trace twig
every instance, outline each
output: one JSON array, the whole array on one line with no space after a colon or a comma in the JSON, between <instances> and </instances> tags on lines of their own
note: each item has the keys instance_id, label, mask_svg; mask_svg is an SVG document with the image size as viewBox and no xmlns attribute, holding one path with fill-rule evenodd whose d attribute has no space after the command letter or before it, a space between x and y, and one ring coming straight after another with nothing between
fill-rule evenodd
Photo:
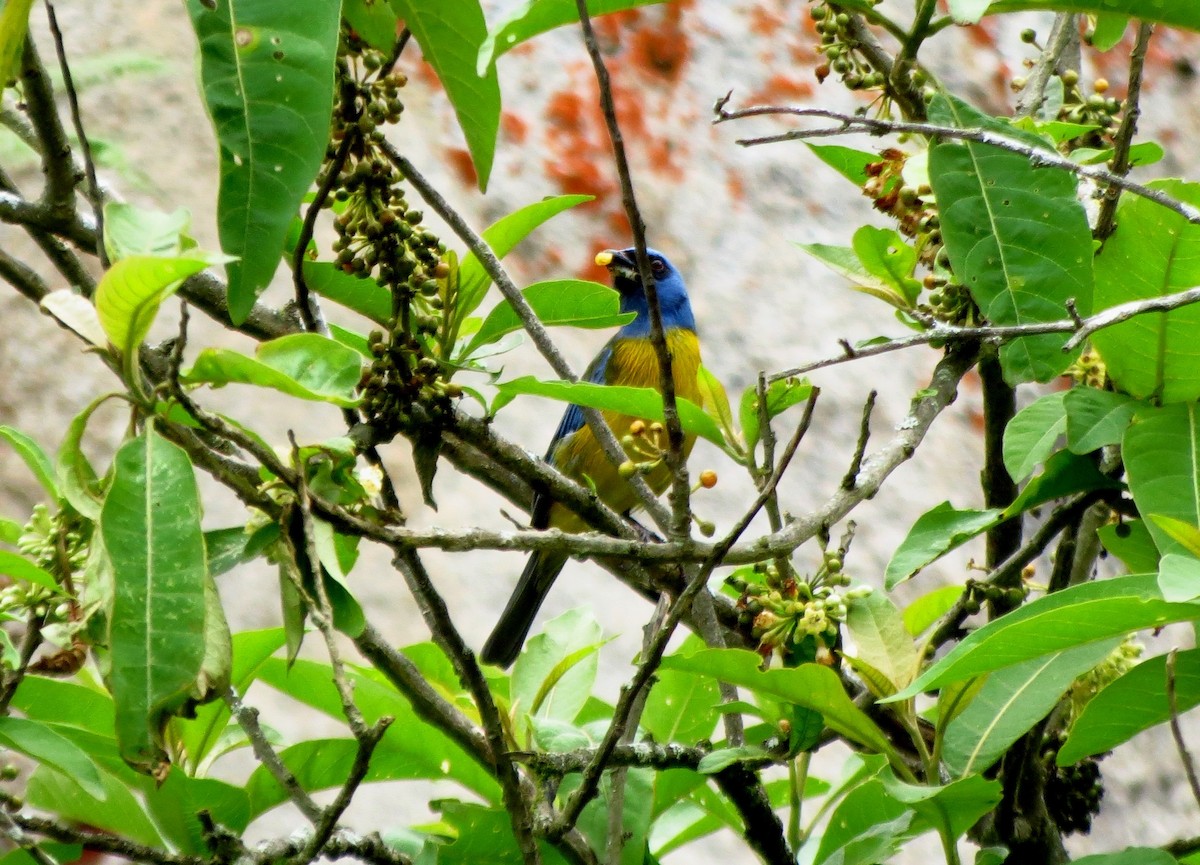
<instances>
[{"instance_id":1,"label":"twig","mask_svg":"<svg viewBox=\"0 0 1200 865\"><path fill-rule=\"evenodd\" d=\"M1198 777L1194 761L1184 741L1179 719L1176 684L1176 660L1177 650L1173 649L1167 654L1166 665L1166 691L1168 702L1170 718L1170 727L1192 794L1198 805L1200 805L1200 777Z\"/></svg>"},{"instance_id":2,"label":"twig","mask_svg":"<svg viewBox=\"0 0 1200 865\"><path fill-rule=\"evenodd\" d=\"M76 90L66 54L62 33L59 27L53 3L49 0L44 0L50 28L62 74L73 126L82 151L85 175L88 183L88 196L93 208L96 228L95 232L97 239L95 250L103 268L107 269L110 264L103 241L104 233L103 195L99 184L94 160L89 140L84 129Z\"/></svg>"},{"instance_id":3,"label":"twig","mask_svg":"<svg viewBox=\"0 0 1200 865\"><path fill-rule=\"evenodd\" d=\"M468 247L497 286L516 314L535 345L557 375L563 380L575 382L578 378L551 340L547 331L489 246L462 218L406 157L385 141L380 143L381 152L403 172L407 180ZM617 438L598 410L584 408L583 413L586 421L604 450L607 457L615 467L628 459ZM638 496L640 504L663 531L667 531L671 522L671 514L656 498L643 479L636 475L628 480Z\"/></svg>"},{"instance_id":4,"label":"twig","mask_svg":"<svg viewBox=\"0 0 1200 865\"><path fill-rule=\"evenodd\" d=\"M657 358L664 419L669 445L666 462L672 474L672 486L669 498L672 509L672 518L667 535L674 540L685 538L690 534L690 489L686 464L683 456L684 436L678 412L670 352L667 345L660 303L646 247L645 224L638 207L623 138L617 118L609 74L598 45L585 0L575 0L586 49L592 63L599 90L601 108L612 147L622 195L622 203L631 226L637 267L647 301L650 323L650 338Z\"/></svg>"},{"instance_id":5,"label":"twig","mask_svg":"<svg viewBox=\"0 0 1200 865\"><path fill-rule=\"evenodd\" d=\"M71 219L75 211L75 190L76 178L69 142L55 105L53 91L46 71L39 58L32 39L27 37L24 44L22 62L22 90L29 107L27 113L40 143L43 171L47 178L41 201L54 216L64 221Z\"/></svg>"},{"instance_id":6,"label":"twig","mask_svg":"<svg viewBox=\"0 0 1200 865\"><path fill-rule=\"evenodd\" d=\"M353 764L335 800L324 811L311 839L298 859L302 862L313 862L323 853L335 830L339 821L349 806L355 793L367 774L373 752L394 720L392 716L384 716L360 735L356 733L358 746Z\"/></svg>"},{"instance_id":7,"label":"twig","mask_svg":"<svg viewBox=\"0 0 1200 865\"><path fill-rule=\"evenodd\" d=\"M767 865L792 865L796 861L793 852L789 850L783 826L766 793L759 776L746 765L734 764L717 773L715 779L720 790L728 797L743 818L743 836Z\"/></svg>"},{"instance_id":8,"label":"twig","mask_svg":"<svg viewBox=\"0 0 1200 865\"><path fill-rule=\"evenodd\" d=\"M978 366L983 400L984 426L984 465L980 477L985 507L999 509L1007 508L1016 498L1018 492L1016 483L1007 470L1003 455L1003 437L1009 421L1016 413L1016 389L1005 381L997 352L989 347L981 352ZM986 534L986 564L989 569L994 568L1018 550L1022 541L1023 517L1019 515L994 526ZM1005 600L994 600L989 603L989 610L993 618L1017 606Z\"/></svg>"},{"instance_id":9,"label":"twig","mask_svg":"<svg viewBox=\"0 0 1200 865\"><path fill-rule=\"evenodd\" d=\"M1080 165L1052 150L1034 146L991 130L961 128L928 123L891 120L863 115L855 115L818 108L794 108L783 106L757 106L730 112L720 108L714 124L753 116L780 115L819 117L840 122L842 126L813 130L794 130L776 135L737 140L738 144L746 147L812 138L837 136L860 130L876 135L908 133L974 142L991 146L1027 157L1033 166L1055 168L1102 183L1109 184L1147 199L1179 214L1191 223L1200 224L1200 209L1179 201L1164 193L1128 179L1100 166Z\"/></svg>"},{"instance_id":10,"label":"twig","mask_svg":"<svg viewBox=\"0 0 1200 865\"><path fill-rule=\"evenodd\" d=\"M307 248L313 237L316 222L321 210L337 182L351 150L358 139L357 127L351 126L347 130L333 157L325 166L325 172L313 198L306 211L292 259L293 280L297 307L307 331L328 335L328 327L315 300L311 295L303 271L303 266L307 258Z\"/></svg>"},{"instance_id":11,"label":"twig","mask_svg":"<svg viewBox=\"0 0 1200 865\"><path fill-rule=\"evenodd\" d=\"M862 411L859 434L850 466L843 479L841 486L843 490L850 491L854 490L857 482L857 476L862 466L862 462L870 436L870 421L878 393L873 389L869 394Z\"/></svg>"},{"instance_id":12,"label":"twig","mask_svg":"<svg viewBox=\"0 0 1200 865\"><path fill-rule=\"evenodd\" d=\"M16 669L4 675L3 688L0 692L0 715L5 715L18 687L28 671L30 662L34 654L42 642L42 627L44 623L44 618L30 613L27 620L25 633L22 639L19 651L18 663Z\"/></svg>"},{"instance_id":13,"label":"twig","mask_svg":"<svg viewBox=\"0 0 1200 865\"><path fill-rule=\"evenodd\" d=\"M770 480L751 506L730 531L714 548L711 556L693 576L672 607L666 619L643 654L643 658L630 682L623 687L613 713L613 720L592 762L583 773L580 785L565 805L557 822L546 833L551 837L557 837L573 826L587 803L594 797L608 757L622 734L638 693L656 670L671 636L696 594L705 588L709 577L761 509L785 472L809 426L819 390L814 388L802 418Z\"/></svg>"},{"instance_id":14,"label":"twig","mask_svg":"<svg viewBox=\"0 0 1200 865\"><path fill-rule=\"evenodd\" d=\"M1140 115L1140 97L1145 60L1153 30L1153 24L1140 22L1135 44L1130 57L1128 85L1123 116L1113 139L1113 157L1109 162L1112 172L1119 176L1126 176L1131 168L1130 151ZM1093 235L1103 242L1115 229L1115 215L1120 193L1119 188L1110 185L1104 189Z\"/></svg>"},{"instance_id":15,"label":"twig","mask_svg":"<svg viewBox=\"0 0 1200 865\"><path fill-rule=\"evenodd\" d=\"M258 722L258 712L255 708L245 706L233 688L229 688L224 695L224 699L231 713L247 736L257 758L268 770L298 809L315 826L321 821L322 810L301 786L295 776L284 764L266 737Z\"/></svg>"},{"instance_id":16,"label":"twig","mask_svg":"<svg viewBox=\"0 0 1200 865\"><path fill-rule=\"evenodd\" d=\"M505 808L508 812L518 846L527 865L536 865L542 861L534 834L529 802L524 795L515 765L509 753L500 715L479 665L454 623L443 599L434 586L419 556L411 548L395 548L394 564L403 575L434 640L451 661L460 679L471 694L480 715L494 773L501 786Z\"/></svg>"},{"instance_id":17,"label":"twig","mask_svg":"<svg viewBox=\"0 0 1200 865\"><path fill-rule=\"evenodd\" d=\"M50 292L50 288L33 269L11 256L0 248L0 276L21 294L36 304L40 304L41 300Z\"/></svg>"},{"instance_id":18,"label":"twig","mask_svg":"<svg viewBox=\"0 0 1200 865\"><path fill-rule=\"evenodd\" d=\"M1051 78L1059 72L1061 59L1072 43L1078 43L1078 14L1062 12L1056 16L1047 47L1040 55L1033 69L1027 77L1025 87L1022 89L1015 108L1015 117L1030 117L1037 113L1045 102L1045 92Z\"/></svg>"}]
</instances>

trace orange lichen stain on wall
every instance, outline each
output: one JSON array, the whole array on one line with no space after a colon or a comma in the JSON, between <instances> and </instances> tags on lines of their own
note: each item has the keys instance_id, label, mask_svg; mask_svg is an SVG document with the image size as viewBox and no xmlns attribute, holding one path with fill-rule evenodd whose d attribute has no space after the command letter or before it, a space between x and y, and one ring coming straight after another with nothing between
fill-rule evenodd
<instances>
[{"instance_id":1,"label":"orange lichen stain on wall","mask_svg":"<svg viewBox=\"0 0 1200 865\"><path fill-rule=\"evenodd\" d=\"M502 113L501 118L501 128L505 136L511 141L516 144L521 144L525 142L528 134L528 125L517 113L507 111Z\"/></svg>"},{"instance_id":2,"label":"orange lichen stain on wall","mask_svg":"<svg viewBox=\"0 0 1200 865\"><path fill-rule=\"evenodd\" d=\"M478 176L472 159L468 151L462 148L446 148L445 153L447 162L451 169L461 182L468 186L475 186L478 180Z\"/></svg>"},{"instance_id":3,"label":"orange lichen stain on wall","mask_svg":"<svg viewBox=\"0 0 1200 865\"><path fill-rule=\"evenodd\" d=\"M777 104L789 102L806 101L814 95L814 85L809 81L800 80L784 74L779 73L774 75L761 87L750 94L747 100L747 104Z\"/></svg>"},{"instance_id":4,"label":"orange lichen stain on wall","mask_svg":"<svg viewBox=\"0 0 1200 865\"><path fill-rule=\"evenodd\" d=\"M732 201L739 204L745 201L746 197L746 190L745 183L741 175L733 170L726 170L726 187Z\"/></svg>"}]
</instances>

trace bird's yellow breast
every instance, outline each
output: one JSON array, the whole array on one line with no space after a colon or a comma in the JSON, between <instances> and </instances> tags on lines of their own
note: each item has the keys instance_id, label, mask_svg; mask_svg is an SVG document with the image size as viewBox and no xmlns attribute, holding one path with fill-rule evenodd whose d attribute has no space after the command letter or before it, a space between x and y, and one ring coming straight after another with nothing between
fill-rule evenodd
<instances>
[{"instance_id":1,"label":"bird's yellow breast","mask_svg":"<svg viewBox=\"0 0 1200 865\"><path fill-rule=\"evenodd\" d=\"M587 478L603 501L618 512L628 511L637 504L636 494L606 457L587 425L561 441L551 460L563 472L582 482ZM660 375L657 355L649 338L616 339L606 369L606 384L659 389ZM693 330L671 329L665 334L672 362L672 374L676 395L699 405L702 401L697 378L700 361L699 343ZM603 411L604 418L618 438L624 438L634 420L641 420L649 426L650 420L612 411ZM555 505L550 514L550 525L570 531L584 529L582 521L566 508ZM656 493L661 493L670 483L670 474L663 464L644 476L648 484ZM626 449L635 462L646 462L648 457L635 446ZM683 455L688 456L694 442L694 436L686 435ZM665 433L658 440L664 451L668 445ZM641 447L652 450L652 438Z\"/></svg>"}]
</instances>

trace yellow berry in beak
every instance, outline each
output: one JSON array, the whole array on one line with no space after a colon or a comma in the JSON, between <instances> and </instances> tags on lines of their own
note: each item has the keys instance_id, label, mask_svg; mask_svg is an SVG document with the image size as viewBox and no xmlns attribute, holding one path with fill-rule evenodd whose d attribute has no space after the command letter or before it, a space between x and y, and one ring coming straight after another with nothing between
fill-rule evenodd
<instances>
[{"instance_id":1,"label":"yellow berry in beak","mask_svg":"<svg viewBox=\"0 0 1200 865\"><path fill-rule=\"evenodd\" d=\"M595 264L602 267L607 267L612 263L614 256L613 252L610 250L605 250L596 254L595 259Z\"/></svg>"}]
</instances>

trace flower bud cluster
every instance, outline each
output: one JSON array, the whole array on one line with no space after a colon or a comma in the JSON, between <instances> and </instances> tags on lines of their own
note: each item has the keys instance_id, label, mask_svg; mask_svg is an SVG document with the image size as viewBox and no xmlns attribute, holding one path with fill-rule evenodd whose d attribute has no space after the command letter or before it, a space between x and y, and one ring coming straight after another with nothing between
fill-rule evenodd
<instances>
[{"instance_id":1,"label":"flower bud cluster","mask_svg":"<svg viewBox=\"0 0 1200 865\"><path fill-rule=\"evenodd\" d=\"M875 70L861 58L858 42L849 31L851 20L849 13L834 10L824 2L818 2L810 7L809 13L815 23L815 28L819 36L819 51L827 59L815 69L818 81L823 83L830 74L837 74L844 85L851 90L882 89L886 83L885 74Z\"/></svg>"},{"instance_id":2,"label":"flower bud cluster","mask_svg":"<svg viewBox=\"0 0 1200 865\"><path fill-rule=\"evenodd\" d=\"M1078 717L1091 699L1105 687L1128 672L1137 662L1141 656L1144 647L1131 637L1128 637L1095 667L1076 678L1067 695L1070 703L1071 721Z\"/></svg>"}]
</instances>

